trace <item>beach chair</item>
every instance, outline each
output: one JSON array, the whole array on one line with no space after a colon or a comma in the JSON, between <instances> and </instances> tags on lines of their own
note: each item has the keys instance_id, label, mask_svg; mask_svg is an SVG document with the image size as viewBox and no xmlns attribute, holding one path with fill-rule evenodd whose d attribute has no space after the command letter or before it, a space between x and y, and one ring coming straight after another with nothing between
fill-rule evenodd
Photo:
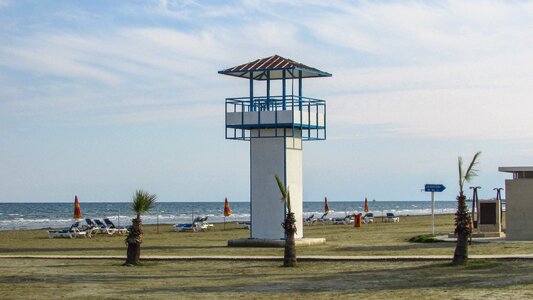
<instances>
[{"instance_id":1,"label":"beach chair","mask_svg":"<svg viewBox=\"0 0 533 300\"><path fill-rule=\"evenodd\" d=\"M95 222L98 227L100 233L105 233L109 235L112 235L117 232L117 229L111 228L98 219L94 219L93 221Z\"/></svg>"},{"instance_id":2,"label":"beach chair","mask_svg":"<svg viewBox=\"0 0 533 300\"><path fill-rule=\"evenodd\" d=\"M103 220L106 225L110 228L115 229L118 234L126 234L128 233L128 229L123 226L118 227L114 225L114 223L108 218L104 218Z\"/></svg>"},{"instance_id":3,"label":"beach chair","mask_svg":"<svg viewBox=\"0 0 533 300\"><path fill-rule=\"evenodd\" d=\"M203 217L198 217L198 219L195 223L194 221L194 230L197 231L205 231L210 228L208 227L213 227L213 224L207 222L207 220L208 216L201 216Z\"/></svg>"},{"instance_id":4,"label":"beach chair","mask_svg":"<svg viewBox=\"0 0 533 300\"><path fill-rule=\"evenodd\" d=\"M310 216L304 219L304 224L308 225L309 226L313 225L317 220L317 217L316 219L315 214L311 214Z\"/></svg>"},{"instance_id":5,"label":"beach chair","mask_svg":"<svg viewBox=\"0 0 533 300\"><path fill-rule=\"evenodd\" d=\"M203 217L199 217L199 219L196 223L195 226L198 232L199 231L204 231L214 226L214 225L208 222L207 223L208 216L201 216Z\"/></svg>"},{"instance_id":6,"label":"beach chair","mask_svg":"<svg viewBox=\"0 0 533 300\"><path fill-rule=\"evenodd\" d=\"M208 216L199 216L195 218L194 219L192 223L180 223L175 225L175 231L179 232L186 231L194 231L192 232L206 231L208 228L213 226L214 225L207 222Z\"/></svg>"},{"instance_id":7,"label":"beach chair","mask_svg":"<svg viewBox=\"0 0 533 300\"><path fill-rule=\"evenodd\" d=\"M251 222L249 221L240 221L236 222L236 228L245 229L250 229L251 227Z\"/></svg>"},{"instance_id":8,"label":"beach chair","mask_svg":"<svg viewBox=\"0 0 533 300\"><path fill-rule=\"evenodd\" d=\"M70 229L65 229L61 230L49 230L48 233L48 238L52 239L53 238L57 237L68 238L73 238L73 236L70 231Z\"/></svg>"},{"instance_id":9,"label":"beach chair","mask_svg":"<svg viewBox=\"0 0 533 300\"><path fill-rule=\"evenodd\" d=\"M179 223L174 225L176 233L177 232L194 231L193 224L194 223Z\"/></svg>"},{"instance_id":10,"label":"beach chair","mask_svg":"<svg viewBox=\"0 0 533 300\"><path fill-rule=\"evenodd\" d=\"M394 213L387 213L386 216L383 221L386 222L398 222L400 221L399 217L395 216Z\"/></svg>"},{"instance_id":11,"label":"beach chair","mask_svg":"<svg viewBox=\"0 0 533 300\"><path fill-rule=\"evenodd\" d=\"M363 218L363 223L373 223L374 221L374 217L373 213L366 213Z\"/></svg>"},{"instance_id":12,"label":"beach chair","mask_svg":"<svg viewBox=\"0 0 533 300\"><path fill-rule=\"evenodd\" d=\"M91 220L93 219L87 218L85 220L86 224L85 229L90 235L95 235L100 232L100 229L98 225Z\"/></svg>"},{"instance_id":13,"label":"beach chair","mask_svg":"<svg viewBox=\"0 0 533 300\"><path fill-rule=\"evenodd\" d=\"M50 230L48 231L48 235L49 239L57 237L68 238L85 237L89 236L90 238L90 233L88 236L87 231L85 231L80 229L79 226L80 226L79 222L74 222L76 223L72 224L70 228L61 230Z\"/></svg>"},{"instance_id":14,"label":"beach chair","mask_svg":"<svg viewBox=\"0 0 533 300\"><path fill-rule=\"evenodd\" d=\"M353 215L347 215L343 218L333 218L332 220L333 224L345 224L343 225L349 224L354 222Z\"/></svg>"},{"instance_id":15,"label":"beach chair","mask_svg":"<svg viewBox=\"0 0 533 300\"><path fill-rule=\"evenodd\" d=\"M196 230L195 229L195 224L199 222L200 222L200 217L197 217L193 219L192 223L179 223L174 225L175 229L176 232L193 231L198 231Z\"/></svg>"},{"instance_id":16,"label":"beach chair","mask_svg":"<svg viewBox=\"0 0 533 300\"><path fill-rule=\"evenodd\" d=\"M324 213L320 218L317 218L317 223L321 223L323 225L327 224L327 223L332 221L332 218L328 217L329 212Z\"/></svg>"}]
</instances>

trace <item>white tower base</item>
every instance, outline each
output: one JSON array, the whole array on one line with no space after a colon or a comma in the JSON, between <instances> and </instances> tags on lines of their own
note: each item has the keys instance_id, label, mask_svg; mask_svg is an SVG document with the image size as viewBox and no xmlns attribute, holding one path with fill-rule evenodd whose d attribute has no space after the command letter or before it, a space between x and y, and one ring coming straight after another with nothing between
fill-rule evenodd
<instances>
[{"instance_id":1,"label":"white tower base","mask_svg":"<svg viewBox=\"0 0 533 300\"><path fill-rule=\"evenodd\" d=\"M286 128L275 129L251 130L250 150L251 184L251 239L284 239L285 235L281 224L284 223L285 205L281 200L281 195L275 179L276 174L289 189L291 201L291 208L295 215L297 231L295 237L303 238L303 219L302 158L302 146L301 131L298 129ZM260 135L262 138L254 138Z\"/></svg>"}]
</instances>

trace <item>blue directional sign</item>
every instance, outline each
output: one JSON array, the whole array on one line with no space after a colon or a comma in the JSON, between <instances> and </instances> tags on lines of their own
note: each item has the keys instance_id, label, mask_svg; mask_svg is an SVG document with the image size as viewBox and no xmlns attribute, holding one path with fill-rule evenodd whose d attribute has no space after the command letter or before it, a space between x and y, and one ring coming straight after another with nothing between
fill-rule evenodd
<instances>
[{"instance_id":1,"label":"blue directional sign","mask_svg":"<svg viewBox=\"0 0 533 300\"><path fill-rule=\"evenodd\" d=\"M440 184L426 184L425 187L425 192L441 192L445 190L447 188L444 185Z\"/></svg>"}]
</instances>

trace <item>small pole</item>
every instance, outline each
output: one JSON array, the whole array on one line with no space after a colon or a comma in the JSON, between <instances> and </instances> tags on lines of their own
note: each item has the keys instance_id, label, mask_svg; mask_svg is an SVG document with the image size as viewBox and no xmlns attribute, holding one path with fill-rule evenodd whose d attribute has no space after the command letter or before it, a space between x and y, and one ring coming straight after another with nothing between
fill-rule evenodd
<instances>
[{"instance_id":1,"label":"small pole","mask_svg":"<svg viewBox=\"0 0 533 300\"><path fill-rule=\"evenodd\" d=\"M120 229L120 208L118 208L118 226Z\"/></svg>"},{"instance_id":2,"label":"small pole","mask_svg":"<svg viewBox=\"0 0 533 300\"><path fill-rule=\"evenodd\" d=\"M472 203L472 222L473 224L475 219L477 222L476 226L473 226L473 228L479 229L479 210L477 209L478 201L479 203L477 190L482 188L479 186L474 186L476 187L471 187L469 188L473 190ZM474 217L477 216L477 218Z\"/></svg>"},{"instance_id":3,"label":"small pole","mask_svg":"<svg viewBox=\"0 0 533 300\"><path fill-rule=\"evenodd\" d=\"M472 224L477 226L472 226L472 230L477 228L479 233L479 210L477 210L477 214L476 223L474 223L474 218L476 215L476 210L478 202L478 197L477 190L482 188L479 186L474 186L476 187L471 187L469 188L473 190L472 203ZM472 232L470 232L469 243L472 244Z\"/></svg>"},{"instance_id":4,"label":"small pole","mask_svg":"<svg viewBox=\"0 0 533 300\"><path fill-rule=\"evenodd\" d=\"M434 212L435 206L434 193L432 190L431 194L432 208L431 207L432 215L432 234L434 237L435 233L435 216Z\"/></svg>"},{"instance_id":5,"label":"small pole","mask_svg":"<svg viewBox=\"0 0 533 300\"><path fill-rule=\"evenodd\" d=\"M503 188L495 188L492 190L496 190L497 194L496 196L496 200L499 200L500 206L500 228L502 228L503 220L503 205L501 197L501 190L503 190Z\"/></svg>"},{"instance_id":6,"label":"small pole","mask_svg":"<svg viewBox=\"0 0 533 300\"><path fill-rule=\"evenodd\" d=\"M157 215L157 222L156 229L156 233L159 234L159 214L160 212L158 208Z\"/></svg>"},{"instance_id":7,"label":"small pole","mask_svg":"<svg viewBox=\"0 0 533 300\"><path fill-rule=\"evenodd\" d=\"M194 208L192 204L191 206L191 225L192 223L193 233L194 231L194 225L195 227L194 222Z\"/></svg>"}]
</instances>

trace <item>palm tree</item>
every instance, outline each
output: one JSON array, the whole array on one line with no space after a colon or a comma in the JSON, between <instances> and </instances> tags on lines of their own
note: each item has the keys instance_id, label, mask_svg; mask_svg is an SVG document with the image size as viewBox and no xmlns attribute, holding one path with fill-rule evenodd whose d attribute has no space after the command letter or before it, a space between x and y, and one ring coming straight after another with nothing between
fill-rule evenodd
<instances>
[{"instance_id":1,"label":"palm tree","mask_svg":"<svg viewBox=\"0 0 533 300\"><path fill-rule=\"evenodd\" d=\"M287 210L286 209L285 220L282 224L283 229L284 228L286 239L285 243L284 260L284 267L295 267L297 263L296 254L295 238L295 234L297 230L296 225L296 221L294 213L291 211L290 194L287 187L286 189L283 184L277 175L274 176L276 180L282 196L281 201L285 203Z\"/></svg>"},{"instance_id":2,"label":"palm tree","mask_svg":"<svg viewBox=\"0 0 533 300\"><path fill-rule=\"evenodd\" d=\"M478 163L478 159L482 152L477 152L474 156L466 171L463 175L462 157L458 157L459 185L458 208L456 213L455 224L455 233L457 237L457 242L452 264L459 265L465 265L468 261L468 238L471 233L471 218L466 205L466 198L464 194L463 187L465 182L470 182L472 178L478 175L478 170L474 168Z\"/></svg>"},{"instance_id":3,"label":"palm tree","mask_svg":"<svg viewBox=\"0 0 533 300\"><path fill-rule=\"evenodd\" d=\"M139 264L140 260L140 246L142 242L142 229L141 214L147 212L153 208L154 208L157 197L155 194L150 194L142 190L137 190L133 196L131 208L136 214L136 218L132 219L132 225L129 229L129 233L125 241L127 245L127 257L125 265L135 265Z\"/></svg>"}]
</instances>

